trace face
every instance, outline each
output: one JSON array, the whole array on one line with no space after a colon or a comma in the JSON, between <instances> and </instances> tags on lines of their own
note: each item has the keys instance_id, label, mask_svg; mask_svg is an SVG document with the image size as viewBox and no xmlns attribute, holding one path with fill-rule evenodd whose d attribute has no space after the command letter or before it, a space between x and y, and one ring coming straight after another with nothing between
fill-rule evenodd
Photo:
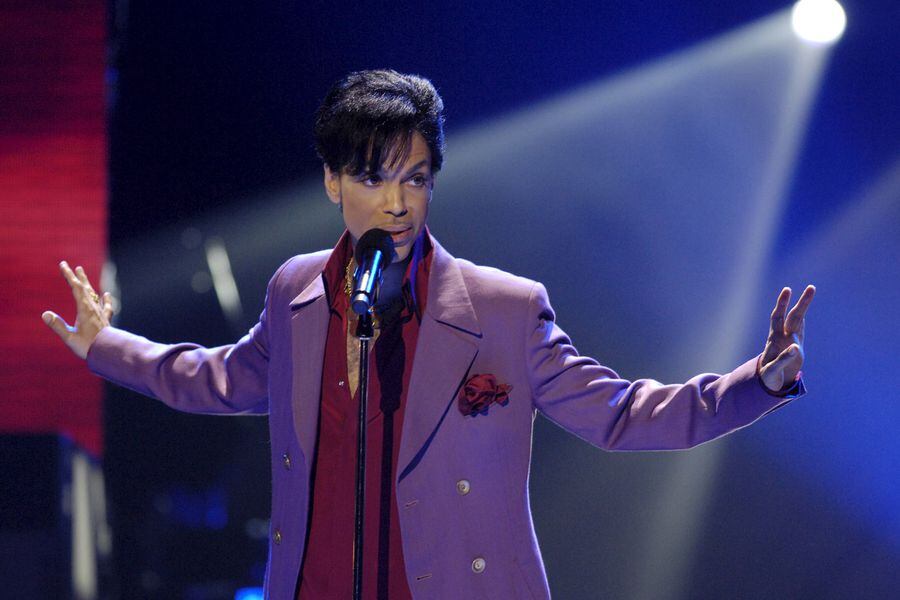
<instances>
[{"instance_id":1,"label":"face","mask_svg":"<svg viewBox=\"0 0 900 600\"><path fill-rule=\"evenodd\" d=\"M424 228L434 183L431 167L431 154L421 133L413 132L408 156L403 163L390 168L383 164L377 172L363 172L357 175L351 175L345 172L335 173L325 166L325 187L330 200L341 207L344 222L352 237L354 245L368 229L379 228L391 232L395 247L395 261L403 261L411 251L413 243Z\"/></svg>"}]
</instances>

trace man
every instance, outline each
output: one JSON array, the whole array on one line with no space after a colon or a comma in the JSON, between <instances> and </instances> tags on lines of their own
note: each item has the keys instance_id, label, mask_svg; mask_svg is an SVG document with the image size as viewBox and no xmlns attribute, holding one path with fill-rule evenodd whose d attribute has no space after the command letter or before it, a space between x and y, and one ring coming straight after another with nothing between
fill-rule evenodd
<instances>
[{"instance_id":1,"label":"man","mask_svg":"<svg viewBox=\"0 0 900 600\"><path fill-rule=\"evenodd\" d=\"M370 371L363 590L367 598L548 598L549 590L530 516L528 486L532 424L537 411L590 443L609 450L686 449L746 425L805 392L800 378L804 317L815 290L810 285L789 313L790 289L779 293L765 350L727 375L698 375L682 385L663 385L651 380L625 381L592 359L579 356L558 326L542 284L451 257L429 233L425 221L443 156L442 101L432 85L423 78L382 70L352 73L334 86L318 111L315 130L327 197L339 207L347 229L333 250L293 257L272 276L260 321L235 345L207 349L191 344L162 345L109 326L111 298L95 294L82 268L60 267L79 305L73 328L49 310L43 318L94 372L184 411L206 413L265 413L269 414L273 483L270 551L265 586L270 598L348 598L351 591L358 351L348 297L355 242L370 228L387 229L395 244L394 264L386 270L375 309L377 328Z\"/></svg>"}]
</instances>

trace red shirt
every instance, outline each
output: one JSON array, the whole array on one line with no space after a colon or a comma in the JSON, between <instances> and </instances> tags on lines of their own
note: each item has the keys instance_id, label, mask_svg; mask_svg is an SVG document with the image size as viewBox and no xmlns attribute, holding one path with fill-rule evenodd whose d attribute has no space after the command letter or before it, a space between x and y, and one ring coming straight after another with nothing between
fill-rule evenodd
<instances>
[{"instance_id":1,"label":"red shirt","mask_svg":"<svg viewBox=\"0 0 900 600\"><path fill-rule=\"evenodd\" d=\"M352 256L352 243L346 231L335 248L323 272L330 313L322 378L317 447L312 475L312 498L307 543L298 581L297 598L301 600L347 599L352 597L352 554L354 530L358 405L358 389L351 399L348 382L347 335L349 299L344 289L346 267ZM363 561L363 598L412 599L406 579L396 499L396 472L406 398L420 322L426 302L428 274L433 253L426 228L413 245L412 256L402 283L403 306L398 316L390 321L385 319L370 352L369 372Z\"/></svg>"}]
</instances>

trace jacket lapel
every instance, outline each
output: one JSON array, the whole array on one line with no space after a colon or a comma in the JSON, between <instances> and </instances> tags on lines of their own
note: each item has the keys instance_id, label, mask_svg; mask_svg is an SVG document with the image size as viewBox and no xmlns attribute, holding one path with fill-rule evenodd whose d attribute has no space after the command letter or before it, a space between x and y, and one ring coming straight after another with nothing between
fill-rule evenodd
<instances>
[{"instance_id":1,"label":"jacket lapel","mask_svg":"<svg viewBox=\"0 0 900 600\"><path fill-rule=\"evenodd\" d=\"M420 330L404 415L398 464L398 481L403 479L419 464L447 413L454 405L459 388L465 380L478 352L478 344L482 334L461 272L453 257L431 237L434 255L429 276L427 305ZM312 468L318 422L322 372L329 317L329 309L321 272L290 302L292 337L293 373L292 377L293 425L308 468Z\"/></svg>"},{"instance_id":2,"label":"jacket lapel","mask_svg":"<svg viewBox=\"0 0 900 600\"><path fill-rule=\"evenodd\" d=\"M292 380L292 410L294 427L307 467L311 470L315 446L319 412L320 389L329 316L329 309L322 276L320 272L305 289L291 302L292 354L293 371Z\"/></svg>"},{"instance_id":3,"label":"jacket lapel","mask_svg":"<svg viewBox=\"0 0 900 600\"><path fill-rule=\"evenodd\" d=\"M429 277L426 310L419 333L404 415L398 462L398 483L412 471L426 454L431 441L442 423L447 413L455 404L456 395L474 361L478 351L478 343L482 334L461 271L453 258L432 238L434 256Z\"/></svg>"}]
</instances>

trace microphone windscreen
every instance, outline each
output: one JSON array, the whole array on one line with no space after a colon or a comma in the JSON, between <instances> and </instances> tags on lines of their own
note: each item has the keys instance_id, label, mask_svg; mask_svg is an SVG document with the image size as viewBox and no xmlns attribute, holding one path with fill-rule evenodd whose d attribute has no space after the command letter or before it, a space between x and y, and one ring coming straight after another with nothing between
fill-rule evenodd
<instances>
[{"instance_id":1,"label":"microphone windscreen","mask_svg":"<svg viewBox=\"0 0 900 600\"><path fill-rule=\"evenodd\" d=\"M374 228L365 232L356 244L355 257L357 264L362 265L366 257L372 250L380 250L383 256L383 268L386 269L392 261L394 256L394 247L393 240L390 233L381 229Z\"/></svg>"}]
</instances>

